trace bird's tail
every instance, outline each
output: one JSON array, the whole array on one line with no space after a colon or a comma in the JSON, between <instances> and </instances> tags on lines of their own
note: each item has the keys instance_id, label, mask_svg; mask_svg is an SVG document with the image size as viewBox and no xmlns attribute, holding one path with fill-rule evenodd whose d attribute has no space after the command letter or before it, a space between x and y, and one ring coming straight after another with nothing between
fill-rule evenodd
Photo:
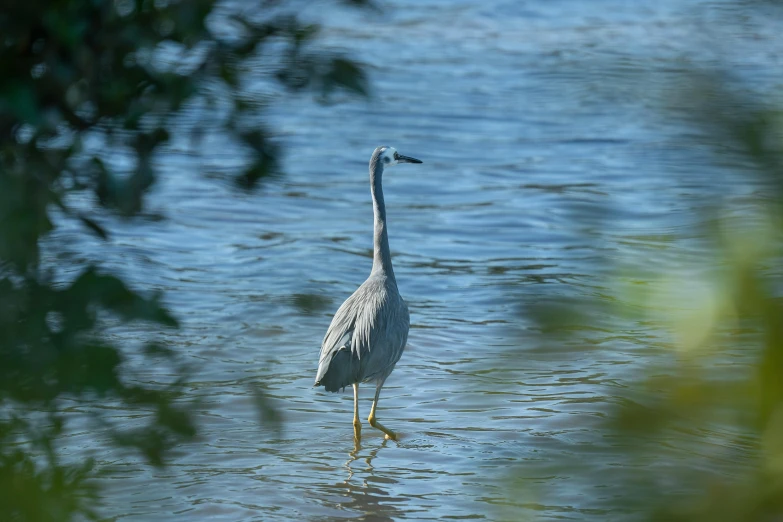
<instances>
[{"instance_id":1,"label":"bird's tail","mask_svg":"<svg viewBox=\"0 0 783 522\"><path fill-rule=\"evenodd\" d=\"M314 386L324 386L327 392L335 392L346 387L351 385L359 380L359 368L360 361L352 356L350 350L338 350L331 359L325 359L320 363Z\"/></svg>"}]
</instances>

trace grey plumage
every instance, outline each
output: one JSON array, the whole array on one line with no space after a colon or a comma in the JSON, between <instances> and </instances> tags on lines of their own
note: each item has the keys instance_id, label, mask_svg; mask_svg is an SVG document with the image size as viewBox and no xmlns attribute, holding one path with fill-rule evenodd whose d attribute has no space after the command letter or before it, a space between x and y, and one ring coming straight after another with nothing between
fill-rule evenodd
<instances>
[{"instance_id":1,"label":"grey plumage","mask_svg":"<svg viewBox=\"0 0 783 522\"><path fill-rule=\"evenodd\" d=\"M326 391L337 391L354 383L383 380L389 375L402 355L407 339L409 327L409 315L407 306L399 294L395 280L382 273L373 273L336 312L322 345L316 384L325 386Z\"/></svg>"},{"instance_id":2,"label":"grey plumage","mask_svg":"<svg viewBox=\"0 0 783 522\"><path fill-rule=\"evenodd\" d=\"M332 392L360 382L374 381L377 385L376 402L382 385L400 359L406 344L409 328L409 314L407 306L399 293L392 265L387 232L385 204L382 189L382 176L385 168L399 163L421 163L421 161L401 155L392 147L379 147L373 152L370 162L370 177L374 214L374 243L373 264L370 276L338 309L326 333L321 348L315 386L323 385L327 391ZM370 421L374 425L374 406ZM381 427L388 435L392 432Z\"/></svg>"}]
</instances>

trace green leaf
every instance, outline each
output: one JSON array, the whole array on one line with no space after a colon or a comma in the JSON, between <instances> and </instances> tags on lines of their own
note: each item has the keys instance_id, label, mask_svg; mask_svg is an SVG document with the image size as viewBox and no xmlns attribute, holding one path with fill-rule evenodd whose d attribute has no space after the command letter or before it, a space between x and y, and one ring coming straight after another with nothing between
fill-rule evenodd
<instances>
[{"instance_id":1,"label":"green leaf","mask_svg":"<svg viewBox=\"0 0 783 522\"><path fill-rule=\"evenodd\" d=\"M114 276L97 274L95 268L91 267L84 271L80 277L65 291L64 296L67 301L99 304L108 310L116 313L126 320L144 320L156 322L171 327L177 327L179 323L160 305L157 295L147 300L129 289L122 280Z\"/></svg>"},{"instance_id":2,"label":"green leaf","mask_svg":"<svg viewBox=\"0 0 783 522\"><path fill-rule=\"evenodd\" d=\"M281 432L284 419L283 413L276 407L266 391L261 386L250 386L261 424L265 427L272 428L278 435Z\"/></svg>"},{"instance_id":3,"label":"green leaf","mask_svg":"<svg viewBox=\"0 0 783 522\"><path fill-rule=\"evenodd\" d=\"M19 123L27 123L34 126L38 126L41 122L40 108L35 95L36 89L29 83L12 80L0 94L0 116L4 113L9 113Z\"/></svg>"},{"instance_id":4,"label":"green leaf","mask_svg":"<svg viewBox=\"0 0 783 522\"><path fill-rule=\"evenodd\" d=\"M339 87L365 97L369 95L368 81L364 72L358 64L350 60L343 58L334 58L331 62L328 73L323 78L323 86L324 96L328 97L330 93Z\"/></svg>"}]
</instances>

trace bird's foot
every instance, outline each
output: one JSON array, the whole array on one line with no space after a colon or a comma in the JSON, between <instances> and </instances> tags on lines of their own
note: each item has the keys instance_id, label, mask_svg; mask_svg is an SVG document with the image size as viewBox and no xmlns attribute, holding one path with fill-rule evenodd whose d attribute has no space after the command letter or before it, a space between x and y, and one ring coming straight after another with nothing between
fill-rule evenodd
<instances>
[{"instance_id":1,"label":"bird's foot","mask_svg":"<svg viewBox=\"0 0 783 522\"><path fill-rule=\"evenodd\" d=\"M383 437L387 440L397 440L397 435L391 430L387 428L377 421L375 417L372 414L368 419L368 421L371 425L373 427L380 430L386 435Z\"/></svg>"}]
</instances>

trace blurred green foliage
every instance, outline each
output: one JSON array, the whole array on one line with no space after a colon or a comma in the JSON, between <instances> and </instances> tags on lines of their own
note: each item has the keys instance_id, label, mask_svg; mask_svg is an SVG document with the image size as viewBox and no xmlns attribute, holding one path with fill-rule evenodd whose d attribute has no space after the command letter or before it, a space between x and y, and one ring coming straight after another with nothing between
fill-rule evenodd
<instances>
[{"instance_id":1,"label":"blurred green foliage","mask_svg":"<svg viewBox=\"0 0 783 522\"><path fill-rule=\"evenodd\" d=\"M139 356L149 365L168 364L176 379L167 385L140 384L124 364L130 355L102 334L107 323L141 322L175 329L178 323L156 295L143 295L96 266L55 259L41 253L41 240L58 241L53 231L63 219L78 222L84 231L106 240L110 235L97 217L109 211L131 218L143 209L145 194L156 180L155 156L170 139L173 122L193 100L222 101L229 107L227 118L203 121L192 129L194 137L213 131L232 137L247 149L250 160L236 179L247 188L280 169L279 151L263 123L258 93L248 91L241 80L248 70L291 93L308 90L325 99L338 89L366 96L368 87L362 68L345 57L318 50L318 26L300 22L295 5L279 1L244 2L234 14L213 0L7 0L0 11L0 519L20 521L71 520L77 515L95 519L100 490L92 460L66 464L57 452L57 439L67 432L71 417L63 411L63 400L106 401L147 414L132 431L121 431L96 412L91 421L105 430L116 445L137 449L150 463L161 466L170 447L197 434L181 389L188 372L171 349L151 341ZM133 168L114 172L105 158L120 148L131 151ZM62 273L78 274L63 282ZM101 146L86 146L91 138ZM273 417L268 406L261 413Z\"/></svg>"},{"instance_id":2,"label":"blurred green foliage","mask_svg":"<svg viewBox=\"0 0 783 522\"><path fill-rule=\"evenodd\" d=\"M688 236L699 238L702 257L688 271L685 253L670 266L653 262L645 274L616 270L617 279L601 282L614 293L603 301L572 301L524 311L536 320L543 346L555 347L563 343L579 344L578 335L590 329L596 316L609 313L618 319L614 324L637 325L640 329L659 328L660 338L671 340L662 359L650 358L645 364L645 378L630 382L603 424L604 436L617 440L617 461L633 463L641 484L620 484L613 500L616 512L651 521L728 522L767 521L783 519L783 286L779 267L783 252L783 113L773 101L776 93L748 89L725 72L693 66L680 72L668 85L666 114L689 122L693 130L689 146L712 151L715 164L702 167L735 176L722 198L716 198L714 190L691 191L688 208L701 209L697 227ZM560 464L566 472L588 471L571 461ZM731 192L739 187L754 187L745 197ZM671 447L696 448L671 457ZM746 9L756 9L768 2L741 4ZM624 332L604 330L610 338ZM720 473L709 465L720 460ZM605 262L622 266L622 259Z\"/></svg>"},{"instance_id":3,"label":"blurred green foliage","mask_svg":"<svg viewBox=\"0 0 783 522\"><path fill-rule=\"evenodd\" d=\"M713 430L734 435L725 439L726 449L741 439L749 452L741 458L725 456L733 463L728 474L710 474L699 487L673 502L650 505L650 520L715 521L751 521L774 520L783 517L783 322L780 273L776 268L783 253L783 152L781 112L759 95L735 86L723 76L699 71L682 77L681 91L690 104L689 118L697 131L697 143L711 147L718 157L733 156L739 166L734 173L741 181L758 189L757 196L737 202L704 206L703 233L712 256L703 261L702 280L694 282L660 274L669 286L700 287L676 314L668 314L669 331L673 334L676 370L649 378L639 386L645 400L643 416L637 406L619 410L613 427L623 435L648 437L663 434L672 429L700 431ZM666 293L639 296L647 304L663 307ZM735 360L733 371L726 373L717 370L729 360ZM680 462L684 472L692 462Z\"/></svg>"}]
</instances>

